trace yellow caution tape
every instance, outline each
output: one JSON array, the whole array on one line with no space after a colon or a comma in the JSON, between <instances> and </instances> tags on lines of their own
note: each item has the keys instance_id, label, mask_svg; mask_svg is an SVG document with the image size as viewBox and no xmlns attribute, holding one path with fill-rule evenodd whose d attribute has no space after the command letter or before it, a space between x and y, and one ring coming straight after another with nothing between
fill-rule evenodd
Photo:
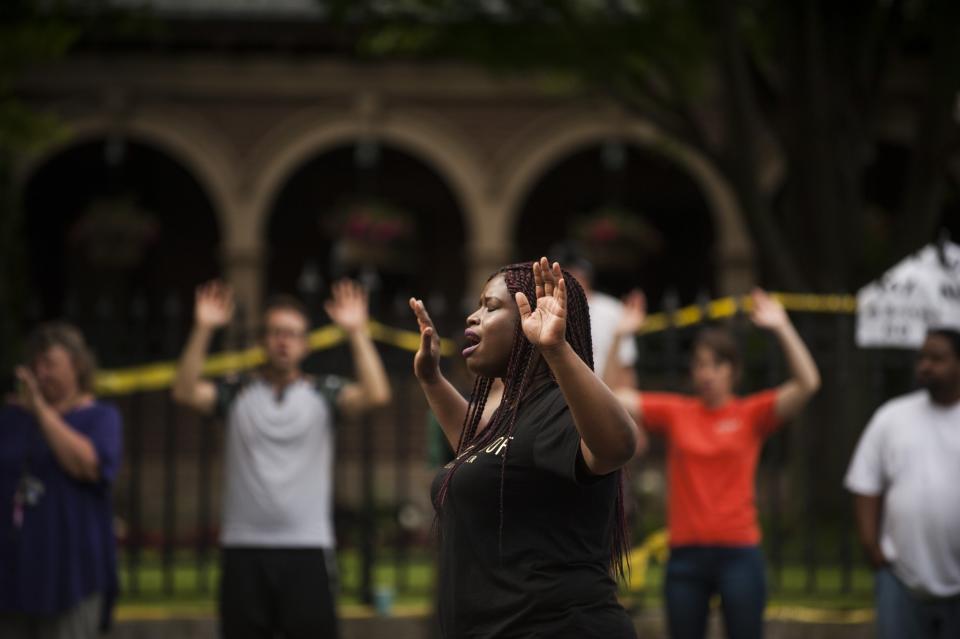
<instances>
[{"instance_id":1,"label":"yellow caution tape","mask_svg":"<svg viewBox=\"0 0 960 639\"><path fill-rule=\"evenodd\" d=\"M749 311L753 308L750 296L737 297L730 296L710 301L703 306L693 305L681 308L671 313L658 313L649 315L639 333L644 334L659 332L671 327L686 327L706 321L729 318L741 311ZM772 296L779 301L787 311L820 313L851 314L856 311L856 297L848 295L827 295L784 293L773 293Z\"/></svg>"},{"instance_id":2,"label":"yellow caution tape","mask_svg":"<svg viewBox=\"0 0 960 639\"><path fill-rule=\"evenodd\" d=\"M177 362L167 361L120 369L98 371L95 386L97 394L112 396L128 394L140 391L151 391L162 390L172 386ZM227 351L215 354L207 358L203 370L204 375L214 377L241 372L259 366L265 361L262 347L253 347L240 351ZM376 341L413 352L419 349L420 337L418 332L402 330L371 321L369 325L371 336ZM317 351L329 349L344 341L346 337L342 329L334 325L328 325L312 331L307 338L311 351ZM456 351L455 343L448 339L441 339L441 356L450 356Z\"/></svg>"},{"instance_id":3,"label":"yellow caution tape","mask_svg":"<svg viewBox=\"0 0 960 639\"><path fill-rule=\"evenodd\" d=\"M172 384L176 362L157 362L150 364L122 369L99 371L96 380L96 392L103 395L119 395L142 391L162 390ZM752 304L749 296L719 298L702 305L687 306L670 313L658 313L649 315L639 333L648 334L662 331L672 327L687 327L706 321L731 317L742 311L749 311ZM846 295L825 295L782 293L773 293L774 297L780 301L788 311L849 314L856 311L856 297ZM261 347L254 347L246 350L222 352L208 358L204 367L204 375L219 376L251 369L263 363L264 357ZM420 337L419 332L393 328L371 320L369 327L372 338L379 342L412 352L419 349ZM313 330L308 337L311 350L316 351L332 348L346 339L343 330L333 324ZM453 340L441 339L441 356L450 356L456 352Z\"/></svg>"},{"instance_id":4,"label":"yellow caution tape","mask_svg":"<svg viewBox=\"0 0 960 639\"><path fill-rule=\"evenodd\" d=\"M631 590L642 590L646 585L646 577L651 559L656 559L659 563L664 564L669 553L669 537L666 529L660 529L650 534L640 545L633 548L629 554L630 575L628 585Z\"/></svg>"}]
</instances>

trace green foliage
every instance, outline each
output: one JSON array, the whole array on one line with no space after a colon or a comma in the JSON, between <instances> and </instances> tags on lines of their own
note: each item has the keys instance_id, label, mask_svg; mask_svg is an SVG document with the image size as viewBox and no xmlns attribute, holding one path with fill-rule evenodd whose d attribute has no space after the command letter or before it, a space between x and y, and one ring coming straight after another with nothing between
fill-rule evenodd
<instances>
[{"instance_id":1,"label":"green foliage","mask_svg":"<svg viewBox=\"0 0 960 639\"><path fill-rule=\"evenodd\" d=\"M360 33L359 54L370 57L465 62L501 75L516 74L550 95L602 95L616 101L713 162L732 187L758 250L766 285L792 290L851 291L879 274L884 267L932 238L942 207L942 185L956 123L952 115L960 79L955 62L960 52L960 4L949 0L888 1L868 0L826 3L782 2L775 0L648 0L535 2L522 0L374 0L334 3L330 16L350 23ZM874 228L862 200L862 180L884 129L878 125L895 78L913 73L911 114L919 124L912 140L901 142L910 149L910 166L903 176L908 189L901 202L885 202L892 242L862 241ZM775 190L762 183L763 165L773 157L785 167L783 180Z\"/></svg>"},{"instance_id":2,"label":"green foliage","mask_svg":"<svg viewBox=\"0 0 960 639\"><path fill-rule=\"evenodd\" d=\"M559 85L572 90L588 87L613 91L627 99L636 100L652 85L674 84L691 93L703 90L711 33L702 20L695 2L660 0L621 4L630 6L616 11L601 3L569 0L548 3L511 1L492 3L479 0L463 2L429 0L421 2L400 1L392 2L350 3L350 18L366 25L359 49L362 55L455 60L477 64L499 73L528 74L532 72L557 75L563 82L547 82L548 87Z\"/></svg>"}]
</instances>

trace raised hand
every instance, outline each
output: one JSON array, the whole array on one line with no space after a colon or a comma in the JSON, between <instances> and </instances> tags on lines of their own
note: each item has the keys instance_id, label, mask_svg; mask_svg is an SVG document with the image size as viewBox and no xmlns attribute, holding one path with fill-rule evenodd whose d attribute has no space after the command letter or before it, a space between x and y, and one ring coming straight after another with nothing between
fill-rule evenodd
<instances>
[{"instance_id":1,"label":"raised hand","mask_svg":"<svg viewBox=\"0 0 960 639\"><path fill-rule=\"evenodd\" d=\"M783 306L771 296L761 289L755 288L751 293L751 298L753 306L750 316L754 324L761 328L772 330L786 326L790 324L789 318Z\"/></svg>"},{"instance_id":2,"label":"raised hand","mask_svg":"<svg viewBox=\"0 0 960 639\"><path fill-rule=\"evenodd\" d=\"M333 284L331 299L326 302L324 306L326 312L331 319L346 332L350 333L365 330L369 321L368 302L368 295L365 289L358 283L349 279L342 279Z\"/></svg>"},{"instance_id":3,"label":"raised hand","mask_svg":"<svg viewBox=\"0 0 960 639\"><path fill-rule=\"evenodd\" d=\"M15 375L18 381L18 392L11 402L30 412L35 413L44 405L46 401L41 392L36 378L31 370L25 366L19 366L15 368Z\"/></svg>"},{"instance_id":4,"label":"raised hand","mask_svg":"<svg viewBox=\"0 0 960 639\"><path fill-rule=\"evenodd\" d=\"M235 309L233 291L229 286L218 280L212 280L196 288L195 299L195 323L199 326L211 329L223 327L231 321Z\"/></svg>"},{"instance_id":5,"label":"raised hand","mask_svg":"<svg viewBox=\"0 0 960 639\"><path fill-rule=\"evenodd\" d=\"M416 317L421 338L420 345L414 359L414 372L418 379L429 383L437 380L440 375L439 367L440 359L440 340L434 325L421 300L410 298L409 305Z\"/></svg>"},{"instance_id":6,"label":"raised hand","mask_svg":"<svg viewBox=\"0 0 960 639\"><path fill-rule=\"evenodd\" d=\"M523 292L516 292L516 300L520 314L523 332L530 342L542 349L549 349L564 343L566 324L566 284L563 278L560 266L556 261L551 267L546 257L542 257L539 261L533 263L536 298L536 308L532 309L529 301Z\"/></svg>"},{"instance_id":7,"label":"raised hand","mask_svg":"<svg viewBox=\"0 0 960 639\"><path fill-rule=\"evenodd\" d=\"M634 289L623 300L624 305L622 314L615 330L616 334L620 336L632 335L638 332L645 322L647 314L646 301L644 293L638 289Z\"/></svg>"}]
</instances>

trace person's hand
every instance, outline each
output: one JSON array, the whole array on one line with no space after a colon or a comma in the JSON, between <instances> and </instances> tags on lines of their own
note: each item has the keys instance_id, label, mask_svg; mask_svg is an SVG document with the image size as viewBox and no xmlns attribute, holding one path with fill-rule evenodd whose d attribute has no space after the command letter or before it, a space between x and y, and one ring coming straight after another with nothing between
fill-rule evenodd
<instances>
[{"instance_id":1,"label":"person's hand","mask_svg":"<svg viewBox=\"0 0 960 639\"><path fill-rule=\"evenodd\" d=\"M26 366L19 366L15 368L15 373L18 383L18 392L12 403L13 403L30 412L36 414L47 404L41 392L36 378L32 371Z\"/></svg>"},{"instance_id":2,"label":"person's hand","mask_svg":"<svg viewBox=\"0 0 960 639\"><path fill-rule=\"evenodd\" d=\"M867 549L866 553L868 561L874 570L879 570L887 566L889 563L884 554L879 544L875 544Z\"/></svg>"},{"instance_id":3,"label":"person's hand","mask_svg":"<svg viewBox=\"0 0 960 639\"><path fill-rule=\"evenodd\" d=\"M355 333L365 330L369 321L368 302L368 295L365 289L358 283L349 279L342 279L332 285L332 298L325 303L324 308L328 316L341 328L348 333Z\"/></svg>"},{"instance_id":4,"label":"person's hand","mask_svg":"<svg viewBox=\"0 0 960 639\"><path fill-rule=\"evenodd\" d=\"M197 287L195 295L195 322L197 326L209 329L216 329L227 325L232 319L235 307L232 289L221 281L214 280Z\"/></svg>"},{"instance_id":5,"label":"person's hand","mask_svg":"<svg viewBox=\"0 0 960 639\"><path fill-rule=\"evenodd\" d=\"M539 262L533 262L536 298L536 308L532 309L529 301L523 292L516 292L516 301L520 315L522 329L527 339L542 350L554 348L565 342L566 316L566 284L563 278L560 265L555 261L551 267L546 257L542 257Z\"/></svg>"},{"instance_id":6,"label":"person's hand","mask_svg":"<svg viewBox=\"0 0 960 639\"><path fill-rule=\"evenodd\" d=\"M638 289L634 289L623 300L623 310L615 331L618 336L626 336L636 334L644 324L647 316L646 299L644 293Z\"/></svg>"},{"instance_id":7,"label":"person's hand","mask_svg":"<svg viewBox=\"0 0 960 639\"><path fill-rule=\"evenodd\" d=\"M409 305L416 317L421 338L420 345L414 359L414 372L418 380L428 383L436 382L440 375L439 365L440 361L440 340L434 325L421 300L410 298Z\"/></svg>"},{"instance_id":8,"label":"person's hand","mask_svg":"<svg viewBox=\"0 0 960 639\"><path fill-rule=\"evenodd\" d=\"M789 318L783 306L776 300L764 291L756 287L752 292L751 296L753 307L750 315L753 322L757 327L772 330L785 327L790 324Z\"/></svg>"}]
</instances>

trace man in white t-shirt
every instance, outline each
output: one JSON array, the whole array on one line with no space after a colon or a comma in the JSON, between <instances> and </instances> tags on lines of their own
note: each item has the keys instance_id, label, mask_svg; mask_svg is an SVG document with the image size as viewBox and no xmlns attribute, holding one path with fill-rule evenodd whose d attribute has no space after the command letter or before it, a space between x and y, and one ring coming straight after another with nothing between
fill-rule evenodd
<instances>
[{"instance_id":1,"label":"man in white t-shirt","mask_svg":"<svg viewBox=\"0 0 960 639\"><path fill-rule=\"evenodd\" d=\"M856 518L860 541L876 573L877 628L880 639L957 639L960 635L960 330L936 329L929 331L917 361L916 378L921 390L891 400L877 410L859 441L845 479L845 487L854 494Z\"/></svg>"},{"instance_id":2,"label":"man in white t-shirt","mask_svg":"<svg viewBox=\"0 0 960 639\"><path fill-rule=\"evenodd\" d=\"M240 379L215 382L200 378L212 333L231 322L234 308L231 290L220 282L211 282L197 289L194 326L178 366L173 388L174 399L201 412L223 416L226 428L219 606L221 638L336 637L338 633L332 578L335 565L332 493L334 453L334 422L336 414L358 414L389 402L390 388L384 367L368 331L368 304L366 292L357 283L347 280L336 283L325 309L331 320L344 331L358 377L354 383L332 376L310 377L299 367L309 352L309 311L295 298L280 295L268 301L262 317L261 345L266 359L263 366Z\"/></svg>"},{"instance_id":3,"label":"man in white t-shirt","mask_svg":"<svg viewBox=\"0 0 960 639\"><path fill-rule=\"evenodd\" d=\"M590 317L594 364L594 371L613 389L625 387L635 389L637 385L635 366L637 358L637 350L634 336L628 336L617 338L616 333L624 308L623 303L614 297L593 289L593 281L594 271L592 263L581 255L577 247L570 242L553 246L548 255L562 264L582 286L587 297ZM616 339L620 339L617 348L617 357L608 370L607 363Z\"/></svg>"}]
</instances>

